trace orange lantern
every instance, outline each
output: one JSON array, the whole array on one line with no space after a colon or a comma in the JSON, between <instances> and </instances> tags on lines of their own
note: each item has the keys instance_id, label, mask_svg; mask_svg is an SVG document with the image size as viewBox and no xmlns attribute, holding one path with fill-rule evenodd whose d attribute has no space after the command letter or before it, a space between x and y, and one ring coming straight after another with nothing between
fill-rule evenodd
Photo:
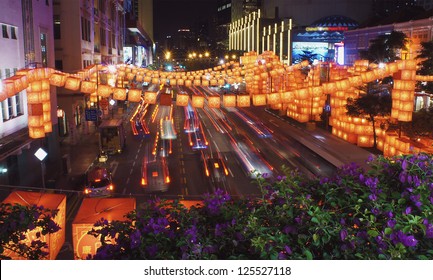
<instances>
[{"instance_id":1,"label":"orange lantern","mask_svg":"<svg viewBox=\"0 0 433 280\"><path fill-rule=\"evenodd\" d=\"M86 259L86 256L95 254L97 249L100 245L99 237L95 237L87 233L93 228L95 223L103 218L110 222L115 221L125 221L128 213L135 210L136 206L135 198L84 198L72 224L72 234L74 253L74 259Z\"/></svg>"},{"instance_id":2,"label":"orange lantern","mask_svg":"<svg viewBox=\"0 0 433 280\"><path fill-rule=\"evenodd\" d=\"M155 84L159 84L159 78L152 78L152 82L150 83Z\"/></svg>"},{"instance_id":3,"label":"orange lantern","mask_svg":"<svg viewBox=\"0 0 433 280\"><path fill-rule=\"evenodd\" d=\"M223 95L223 105L226 107L235 107L236 105L236 95L232 94L225 94L227 95Z\"/></svg>"},{"instance_id":4,"label":"orange lantern","mask_svg":"<svg viewBox=\"0 0 433 280\"><path fill-rule=\"evenodd\" d=\"M177 85L184 85L184 79L177 79Z\"/></svg>"},{"instance_id":5,"label":"orange lantern","mask_svg":"<svg viewBox=\"0 0 433 280\"><path fill-rule=\"evenodd\" d=\"M64 87L66 87L65 88L73 91L77 91L80 87L81 80L78 78L73 77L69 77L67 78L66 79Z\"/></svg>"},{"instance_id":6,"label":"orange lantern","mask_svg":"<svg viewBox=\"0 0 433 280\"><path fill-rule=\"evenodd\" d=\"M204 96L198 95L193 95L192 98L192 106L196 108L203 108L204 104Z\"/></svg>"},{"instance_id":7,"label":"orange lantern","mask_svg":"<svg viewBox=\"0 0 433 280\"><path fill-rule=\"evenodd\" d=\"M281 103L281 97L280 93L271 93L267 95L267 101L268 99L267 103L271 105L273 105Z\"/></svg>"},{"instance_id":8,"label":"orange lantern","mask_svg":"<svg viewBox=\"0 0 433 280\"><path fill-rule=\"evenodd\" d=\"M201 80L199 79L195 79L193 83L195 87L196 86L200 86L201 84Z\"/></svg>"},{"instance_id":9,"label":"orange lantern","mask_svg":"<svg viewBox=\"0 0 433 280\"><path fill-rule=\"evenodd\" d=\"M308 98L309 97L308 90L307 88L305 88L301 89L295 90L295 98L300 100L304 100Z\"/></svg>"},{"instance_id":10,"label":"orange lantern","mask_svg":"<svg viewBox=\"0 0 433 280\"><path fill-rule=\"evenodd\" d=\"M36 116L42 116L43 114L43 105L42 103L32 104L28 103L28 115Z\"/></svg>"},{"instance_id":11,"label":"orange lantern","mask_svg":"<svg viewBox=\"0 0 433 280\"><path fill-rule=\"evenodd\" d=\"M112 92L112 88L110 86L106 85L104 85L100 84L99 86L98 84L97 92L98 96L105 97L109 97Z\"/></svg>"},{"instance_id":12,"label":"orange lantern","mask_svg":"<svg viewBox=\"0 0 433 280\"><path fill-rule=\"evenodd\" d=\"M43 118L43 112L42 110L42 115L29 115L28 118L28 126L31 127L38 127L43 126L44 121Z\"/></svg>"},{"instance_id":13,"label":"orange lantern","mask_svg":"<svg viewBox=\"0 0 433 280\"><path fill-rule=\"evenodd\" d=\"M39 91L35 92L31 91L28 91L27 94L27 103L30 104L36 104L41 102L41 92Z\"/></svg>"},{"instance_id":14,"label":"orange lantern","mask_svg":"<svg viewBox=\"0 0 433 280\"><path fill-rule=\"evenodd\" d=\"M131 102L139 102L141 100L141 96L142 92L141 89L130 89L128 92L128 101Z\"/></svg>"},{"instance_id":15,"label":"orange lantern","mask_svg":"<svg viewBox=\"0 0 433 280\"><path fill-rule=\"evenodd\" d=\"M126 89L124 88L114 88L113 95L113 99L118 100L122 100L122 101L126 99Z\"/></svg>"},{"instance_id":16,"label":"orange lantern","mask_svg":"<svg viewBox=\"0 0 433 280\"><path fill-rule=\"evenodd\" d=\"M250 107L250 96L248 95L237 95L237 106L240 107Z\"/></svg>"},{"instance_id":17,"label":"orange lantern","mask_svg":"<svg viewBox=\"0 0 433 280\"><path fill-rule=\"evenodd\" d=\"M152 104L156 104L157 94L157 92L150 91L146 91L144 94L144 98L143 102L145 103Z\"/></svg>"},{"instance_id":18,"label":"orange lantern","mask_svg":"<svg viewBox=\"0 0 433 280\"><path fill-rule=\"evenodd\" d=\"M81 92L82 92L86 94L90 94L95 92L96 90L96 83L91 81L82 81L81 84Z\"/></svg>"},{"instance_id":19,"label":"orange lantern","mask_svg":"<svg viewBox=\"0 0 433 280\"><path fill-rule=\"evenodd\" d=\"M221 101L220 96L212 96L208 97L208 106L211 108L220 108L220 105Z\"/></svg>"},{"instance_id":20,"label":"orange lantern","mask_svg":"<svg viewBox=\"0 0 433 280\"><path fill-rule=\"evenodd\" d=\"M187 94L177 94L176 99L176 105L179 106L186 106L188 105L189 97Z\"/></svg>"},{"instance_id":21,"label":"orange lantern","mask_svg":"<svg viewBox=\"0 0 433 280\"><path fill-rule=\"evenodd\" d=\"M33 139L45 138L45 129L43 124L42 126L32 127L29 126L29 137Z\"/></svg>"},{"instance_id":22,"label":"orange lantern","mask_svg":"<svg viewBox=\"0 0 433 280\"><path fill-rule=\"evenodd\" d=\"M188 79L188 80L185 81L185 86L190 87L192 86L192 81Z\"/></svg>"},{"instance_id":23,"label":"orange lantern","mask_svg":"<svg viewBox=\"0 0 433 280\"><path fill-rule=\"evenodd\" d=\"M46 121L48 122L44 122L44 133L48 133L52 132L52 122L50 121Z\"/></svg>"},{"instance_id":24,"label":"orange lantern","mask_svg":"<svg viewBox=\"0 0 433 280\"><path fill-rule=\"evenodd\" d=\"M59 87L63 87L65 84L67 76L61 73L54 73L50 76L49 80L51 85Z\"/></svg>"},{"instance_id":25,"label":"orange lantern","mask_svg":"<svg viewBox=\"0 0 433 280\"><path fill-rule=\"evenodd\" d=\"M34 81L35 79L35 73L34 69L30 69L26 68L24 69L18 70L16 73L16 75L25 75L27 78L27 82L29 83Z\"/></svg>"},{"instance_id":26,"label":"orange lantern","mask_svg":"<svg viewBox=\"0 0 433 280\"><path fill-rule=\"evenodd\" d=\"M252 97L253 101L253 105L256 106L261 106L266 105L266 95L264 94L254 94Z\"/></svg>"},{"instance_id":27,"label":"orange lantern","mask_svg":"<svg viewBox=\"0 0 433 280\"><path fill-rule=\"evenodd\" d=\"M174 86L178 83L176 83L176 79L173 78L169 80L169 84L172 86Z\"/></svg>"},{"instance_id":28,"label":"orange lantern","mask_svg":"<svg viewBox=\"0 0 433 280\"><path fill-rule=\"evenodd\" d=\"M4 203L24 205L25 206L30 205L43 206L45 209L58 210L57 215L53 218L54 222L60 226L60 230L54 233L48 234L38 237L39 233L43 230L39 227L34 229L30 229L25 233L27 245L30 245L32 241L40 240L47 243L48 248L43 248L42 250L48 253L47 259L51 260L55 260L65 241L66 213L66 196L63 194L41 193L37 192L19 191L14 191L2 202ZM4 254L14 259L24 259L10 251L5 251Z\"/></svg>"}]
</instances>

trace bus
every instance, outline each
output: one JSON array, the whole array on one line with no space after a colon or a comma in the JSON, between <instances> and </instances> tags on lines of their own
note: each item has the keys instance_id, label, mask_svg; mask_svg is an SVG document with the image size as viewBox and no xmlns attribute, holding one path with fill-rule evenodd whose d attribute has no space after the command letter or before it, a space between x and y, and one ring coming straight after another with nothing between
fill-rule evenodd
<instances>
[{"instance_id":1,"label":"bus","mask_svg":"<svg viewBox=\"0 0 433 280\"><path fill-rule=\"evenodd\" d=\"M100 149L101 153L112 154L120 153L124 150L126 143L126 137L122 119L111 119L109 120L105 120L100 124L99 129L99 141Z\"/></svg>"}]
</instances>

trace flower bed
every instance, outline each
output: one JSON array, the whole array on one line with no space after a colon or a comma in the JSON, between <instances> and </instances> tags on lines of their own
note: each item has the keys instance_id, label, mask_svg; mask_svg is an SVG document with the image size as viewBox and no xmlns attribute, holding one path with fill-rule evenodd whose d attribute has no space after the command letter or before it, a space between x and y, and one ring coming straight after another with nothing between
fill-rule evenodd
<instances>
[{"instance_id":1,"label":"flower bed","mask_svg":"<svg viewBox=\"0 0 433 280\"><path fill-rule=\"evenodd\" d=\"M285 175L274 181L261 176L256 180L262 191L261 199L233 199L221 189L204 197L203 204L187 208L178 201L149 201L142 209L128 213L126 221L98 222L89 234L102 235L102 245L95 255L88 257L95 259L433 259L433 158L429 154L400 156L389 159L378 157L369 161L372 170L366 172L354 164L339 169L333 177L308 180L300 173L288 170ZM103 240L116 239L112 244Z\"/></svg>"}]
</instances>

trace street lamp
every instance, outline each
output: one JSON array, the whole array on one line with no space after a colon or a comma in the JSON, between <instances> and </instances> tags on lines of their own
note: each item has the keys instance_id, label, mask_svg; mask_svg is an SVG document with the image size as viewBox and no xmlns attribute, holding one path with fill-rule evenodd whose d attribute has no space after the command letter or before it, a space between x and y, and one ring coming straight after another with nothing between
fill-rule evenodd
<instances>
[{"instance_id":1,"label":"street lamp","mask_svg":"<svg viewBox=\"0 0 433 280\"><path fill-rule=\"evenodd\" d=\"M44 149L40 148L33 154L39 159L41 163L42 179L42 185L45 190L45 183L44 170L45 168L43 160L44 160L47 155L47 153Z\"/></svg>"}]
</instances>

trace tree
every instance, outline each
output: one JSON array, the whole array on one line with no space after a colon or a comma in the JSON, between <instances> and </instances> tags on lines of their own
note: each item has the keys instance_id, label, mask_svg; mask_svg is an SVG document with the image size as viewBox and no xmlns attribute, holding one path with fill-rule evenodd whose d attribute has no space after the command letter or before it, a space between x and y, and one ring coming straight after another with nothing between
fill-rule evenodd
<instances>
[{"instance_id":1,"label":"tree","mask_svg":"<svg viewBox=\"0 0 433 280\"><path fill-rule=\"evenodd\" d=\"M422 60L421 64L420 62L420 67L417 71L419 75L433 75L433 41L428 41L430 42L421 42L422 47L419 54L417 58ZM431 94L433 93L433 82L422 82L419 84L419 88Z\"/></svg>"},{"instance_id":2,"label":"tree","mask_svg":"<svg viewBox=\"0 0 433 280\"><path fill-rule=\"evenodd\" d=\"M413 113L412 121L407 123L403 123L402 129L405 134L412 138L416 138L424 136L427 137L433 137L433 107L426 109L424 108L418 111Z\"/></svg>"},{"instance_id":3,"label":"tree","mask_svg":"<svg viewBox=\"0 0 433 280\"><path fill-rule=\"evenodd\" d=\"M362 59L367 59L371 62L377 63L386 62L391 62L400 58L398 54L400 50L407 50L406 45L410 42L406 35L402 32L397 31L393 31L389 34L380 35L376 38L372 40L368 50L363 51L359 52Z\"/></svg>"},{"instance_id":4,"label":"tree","mask_svg":"<svg viewBox=\"0 0 433 280\"><path fill-rule=\"evenodd\" d=\"M375 128L376 128L375 118L378 116L387 116L391 114L392 102L391 96L389 94L378 92L380 93L372 93L368 92L356 99L348 98L346 107L348 116L361 117L365 118L372 123L374 142L374 148L377 148L377 137Z\"/></svg>"},{"instance_id":5,"label":"tree","mask_svg":"<svg viewBox=\"0 0 433 280\"><path fill-rule=\"evenodd\" d=\"M17 204L16 205L0 203L0 259L11 259L5 254L5 250L11 251L24 258L33 260L44 259L49 253L46 251L47 243L40 240L40 237L44 235L57 232L60 228L54 221L53 219L57 213L57 210L53 210L45 209L41 206L32 205L30 206L24 206ZM39 239L33 240L29 245L27 242L26 232L37 228L41 230L36 235Z\"/></svg>"}]
</instances>

